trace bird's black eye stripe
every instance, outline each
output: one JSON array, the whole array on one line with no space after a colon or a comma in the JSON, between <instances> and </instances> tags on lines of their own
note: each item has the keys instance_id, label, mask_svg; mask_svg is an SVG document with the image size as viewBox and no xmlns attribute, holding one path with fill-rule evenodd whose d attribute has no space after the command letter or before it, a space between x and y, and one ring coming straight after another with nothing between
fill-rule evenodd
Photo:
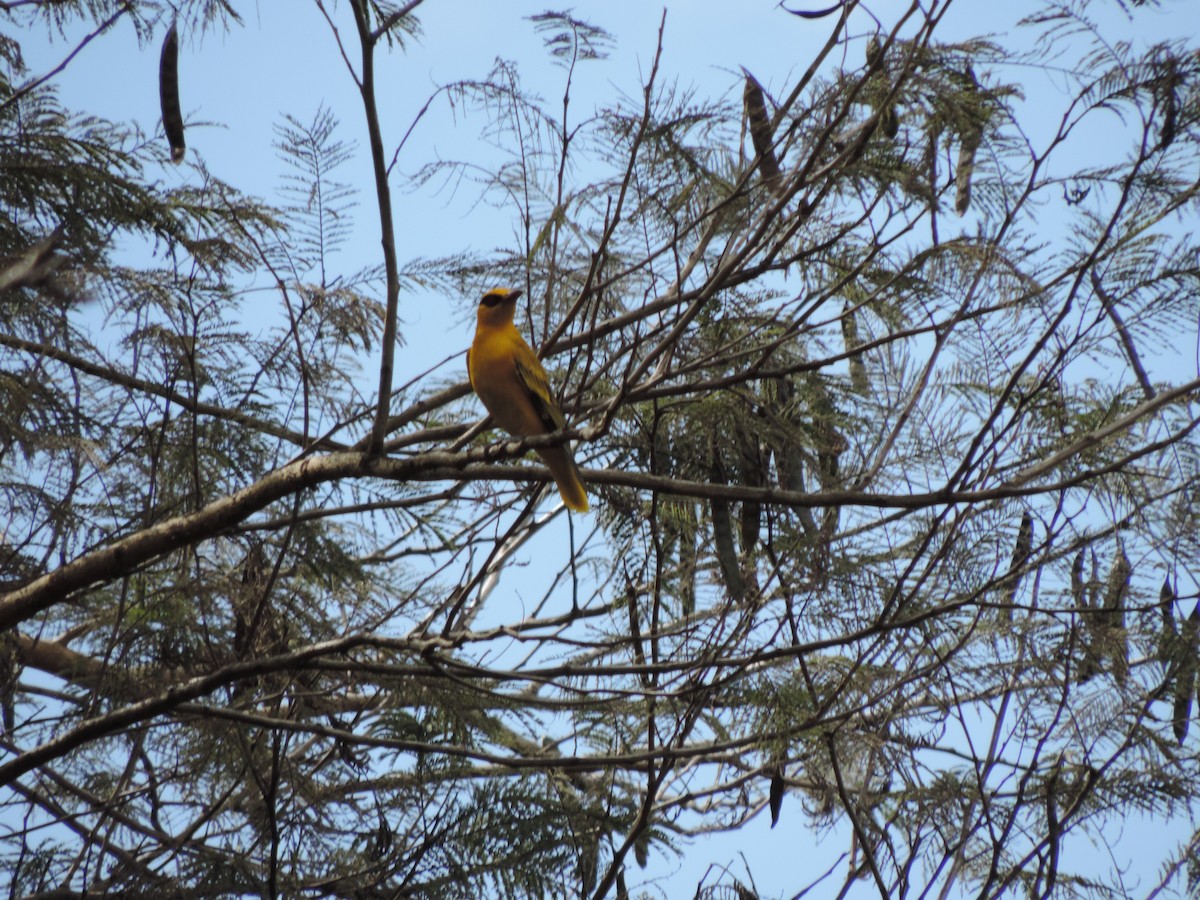
<instances>
[{"instance_id":1,"label":"bird's black eye stripe","mask_svg":"<svg viewBox=\"0 0 1200 900\"><path fill-rule=\"evenodd\" d=\"M482 303L484 306L493 307L499 305L504 300L504 296L496 293L489 293L482 298Z\"/></svg>"}]
</instances>

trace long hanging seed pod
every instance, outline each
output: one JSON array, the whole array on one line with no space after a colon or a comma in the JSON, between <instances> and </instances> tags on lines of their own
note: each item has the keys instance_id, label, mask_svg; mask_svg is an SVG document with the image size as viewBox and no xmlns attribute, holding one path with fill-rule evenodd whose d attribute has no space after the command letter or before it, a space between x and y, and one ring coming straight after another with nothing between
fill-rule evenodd
<instances>
[{"instance_id":1,"label":"long hanging seed pod","mask_svg":"<svg viewBox=\"0 0 1200 900\"><path fill-rule=\"evenodd\" d=\"M801 492L805 489L803 474L803 456L796 448L797 432L805 426L798 414L794 386L787 377L777 377L772 380L773 395L767 406L769 413L782 427L773 433L772 449L780 485L785 490ZM796 513L802 521L812 522L811 513L807 508L799 508ZM815 524L812 529L806 528L807 533L815 530Z\"/></svg>"},{"instance_id":2,"label":"long hanging seed pod","mask_svg":"<svg viewBox=\"0 0 1200 900\"><path fill-rule=\"evenodd\" d=\"M768 484L765 460L756 434L737 428L735 437L741 485L751 487L764 487ZM740 516L740 528L741 550L743 555L751 553L758 541L760 535L762 518L762 505L756 501L746 500L741 503Z\"/></svg>"},{"instance_id":3,"label":"long hanging seed pod","mask_svg":"<svg viewBox=\"0 0 1200 900\"><path fill-rule=\"evenodd\" d=\"M982 134L981 130L972 127L962 134L956 171L956 195L955 210L960 215L964 215L970 207L971 195L971 180L974 172L976 155L981 142Z\"/></svg>"},{"instance_id":4,"label":"long hanging seed pod","mask_svg":"<svg viewBox=\"0 0 1200 900\"><path fill-rule=\"evenodd\" d=\"M877 33L868 37L866 48L866 60L870 76L874 84L872 94L887 93L888 86L886 77L880 77L885 69L884 51ZM881 131L890 141L897 136L900 122L899 115L895 103L884 106L880 113L878 126ZM878 108L878 101L871 104Z\"/></svg>"},{"instance_id":5,"label":"long hanging seed pod","mask_svg":"<svg viewBox=\"0 0 1200 900\"><path fill-rule=\"evenodd\" d=\"M17 636L15 630L0 632L0 723L4 734L11 736L15 727L15 711L17 688L21 671L21 667L17 644Z\"/></svg>"},{"instance_id":6,"label":"long hanging seed pod","mask_svg":"<svg viewBox=\"0 0 1200 900\"><path fill-rule=\"evenodd\" d=\"M1084 625L1082 638L1083 658L1078 670L1078 683L1084 683L1103 670L1103 648L1102 601L1099 595L1100 584L1097 558L1093 549L1091 555L1091 578L1086 581L1082 580L1084 551L1080 551L1080 557L1076 561L1080 573L1079 592L1081 619ZM1072 578L1074 593L1075 573L1073 569Z\"/></svg>"},{"instance_id":7,"label":"long hanging seed pod","mask_svg":"<svg viewBox=\"0 0 1200 900\"><path fill-rule=\"evenodd\" d=\"M861 345L855 309L850 299L844 301L841 323L846 352L855 354L850 356L848 362L851 381L851 389L861 395L867 395L871 387L862 353L853 353Z\"/></svg>"},{"instance_id":8,"label":"long hanging seed pod","mask_svg":"<svg viewBox=\"0 0 1200 900\"><path fill-rule=\"evenodd\" d=\"M714 547L722 576L731 597L737 602L742 602L746 596L746 582L742 575L734 540L729 501L723 498L714 497L709 500ZM713 483L727 484L723 468L718 460L714 459L711 470Z\"/></svg>"},{"instance_id":9,"label":"long hanging seed pod","mask_svg":"<svg viewBox=\"0 0 1200 900\"><path fill-rule=\"evenodd\" d=\"M161 53L159 76L160 102L163 126L171 151L171 161L179 165L185 157L186 149L184 134L184 126L179 97L178 68L178 39L176 25L173 21L164 40Z\"/></svg>"},{"instance_id":10,"label":"long hanging seed pod","mask_svg":"<svg viewBox=\"0 0 1200 900\"><path fill-rule=\"evenodd\" d=\"M771 821L771 828L775 827L779 820L783 800L786 789L784 766L780 761L772 771L769 792L769 806Z\"/></svg>"},{"instance_id":11,"label":"long hanging seed pod","mask_svg":"<svg viewBox=\"0 0 1200 900\"><path fill-rule=\"evenodd\" d=\"M869 35L865 49L866 61L868 68L875 69L882 68L883 62L882 45L880 41L878 33Z\"/></svg>"},{"instance_id":12,"label":"long hanging seed pod","mask_svg":"<svg viewBox=\"0 0 1200 900\"><path fill-rule=\"evenodd\" d=\"M1162 151L1170 147L1176 136L1178 124L1178 111L1179 99L1177 95L1177 89L1184 79L1179 75L1177 64L1173 58L1166 62L1166 75L1158 81L1157 87L1161 92L1162 103L1164 108L1164 114L1158 144L1155 150Z\"/></svg>"},{"instance_id":13,"label":"long hanging seed pod","mask_svg":"<svg viewBox=\"0 0 1200 900\"><path fill-rule=\"evenodd\" d=\"M690 616L696 611L696 591L699 551L697 546L698 524L694 505L688 503L688 521L680 528L679 541L680 585L680 604L683 615Z\"/></svg>"},{"instance_id":14,"label":"long hanging seed pod","mask_svg":"<svg viewBox=\"0 0 1200 900\"><path fill-rule=\"evenodd\" d=\"M763 91L756 79L744 68L745 77L744 100L746 116L762 179L771 191L777 195L781 193L783 185L781 173L773 146L773 135L770 119L767 113Z\"/></svg>"},{"instance_id":15,"label":"long hanging seed pod","mask_svg":"<svg viewBox=\"0 0 1200 900\"><path fill-rule=\"evenodd\" d=\"M956 171L956 212L960 215L965 215L970 205L972 188L971 183L974 172L976 155L982 141L986 113L977 99L980 95L979 84L972 68L969 64L965 72L965 88L964 95L967 99L967 120L960 132L960 146Z\"/></svg>"},{"instance_id":16,"label":"long hanging seed pod","mask_svg":"<svg viewBox=\"0 0 1200 900\"><path fill-rule=\"evenodd\" d=\"M1086 555L1086 549L1080 549L1073 562L1070 575L1070 587L1074 611L1071 617L1070 632L1070 644L1073 648L1080 641L1085 649L1085 660L1088 639L1086 623L1081 630L1080 623L1086 621L1086 611L1088 604L1084 574ZM1082 665L1079 673L1082 677Z\"/></svg>"},{"instance_id":17,"label":"long hanging seed pod","mask_svg":"<svg viewBox=\"0 0 1200 900\"><path fill-rule=\"evenodd\" d=\"M1200 670L1200 601L1193 611L1183 623L1178 649L1178 666L1176 674L1173 708L1173 731L1181 746L1186 740L1193 708L1193 701L1198 685L1198 670Z\"/></svg>"},{"instance_id":18,"label":"long hanging seed pod","mask_svg":"<svg viewBox=\"0 0 1200 900\"><path fill-rule=\"evenodd\" d=\"M1001 583L1004 606L1001 616L1011 621L1013 617L1013 607L1020 580L1018 573L1028 562L1032 550L1033 522L1030 512L1025 511L1022 516L1012 554L1009 571Z\"/></svg>"},{"instance_id":19,"label":"long hanging seed pod","mask_svg":"<svg viewBox=\"0 0 1200 900\"><path fill-rule=\"evenodd\" d=\"M1112 671L1118 682L1124 685L1128 671L1128 656L1129 652L1125 616L1126 599L1131 580L1132 568L1122 547L1118 546L1116 555L1106 581L1102 617L1105 651L1112 661Z\"/></svg>"},{"instance_id":20,"label":"long hanging seed pod","mask_svg":"<svg viewBox=\"0 0 1200 900\"><path fill-rule=\"evenodd\" d=\"M1166 672L1168 683L1173 675L1172 666L1178 653L1179 635L1174 612L1176 593L1170 582L1169 577L1165 577L1160 592L1159 605L1161 620L1160 632L1156 647L1156 657Z\"/></svg>"},{"instance_id":21,"label":"long hanging seed pod","mask_svg":"<svg viewBox=\"0 0 1200 900\"><path fill-rule=\"evenodd\" d=\"M1059 848L1061 832L1057 808L1056 796L1062 761L1061 755L1045 782L1045 804L1049 858L1044 892L1040 896L1050 897L1056 881L1059 857Z\"/></svg>"}]
</instances>

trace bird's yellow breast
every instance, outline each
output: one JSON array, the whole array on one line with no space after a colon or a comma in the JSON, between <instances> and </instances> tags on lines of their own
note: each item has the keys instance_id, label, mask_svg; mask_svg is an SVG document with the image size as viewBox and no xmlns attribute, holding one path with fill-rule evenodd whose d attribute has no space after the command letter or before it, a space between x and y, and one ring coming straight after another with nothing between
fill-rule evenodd
<instances>
[{"instance_id":1,"label":"bird's yellow breast","mask_svg":"<svg viewBox=\"0 0 1200 900\"><path fill-rule=\"evenodd\" d=\"M526 387L520 379L514 361L517 356L536 359L536 355L513 326L479 331L469 353L468 373L473 388L498 425L514 435L531 435L545 431Z\"/></svg>"}]
</instances>

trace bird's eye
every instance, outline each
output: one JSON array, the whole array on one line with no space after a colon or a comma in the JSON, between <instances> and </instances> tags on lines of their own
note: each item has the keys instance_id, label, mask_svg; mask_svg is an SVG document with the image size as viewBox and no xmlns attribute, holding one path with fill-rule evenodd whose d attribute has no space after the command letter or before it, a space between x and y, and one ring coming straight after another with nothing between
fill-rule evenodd
<instances>
[{"instance_id":1,"label":"bird's eye","mask_svg":"<svg viewBox=\"0 0 1200 900\"><path fill-rule=\"evenodd\" d=\"M489 293L483 297L481 302L484 306L493 307L499 305L504 299L503 295L496 293Z\"/></svg>"}]
</instances>

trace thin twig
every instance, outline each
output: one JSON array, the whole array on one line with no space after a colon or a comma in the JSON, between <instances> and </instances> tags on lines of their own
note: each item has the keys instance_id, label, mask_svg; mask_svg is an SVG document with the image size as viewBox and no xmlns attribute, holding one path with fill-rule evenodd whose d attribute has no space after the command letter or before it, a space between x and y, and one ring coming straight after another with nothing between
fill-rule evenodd
<instances>
[{"instance_id":1,"label":"thin twig","mask_svg":"<svg viewBox=\"0 0 1200 900\"><path fill-rule=\"evenodd\" d=\"M22 86L0 104L0 111L19 100L23 96L62 72L89 43L107 30L123 16L132 10L132 5L127 3L82 40L68 56L57 66L42 76Z\"/></svg>"}]
</instances>

